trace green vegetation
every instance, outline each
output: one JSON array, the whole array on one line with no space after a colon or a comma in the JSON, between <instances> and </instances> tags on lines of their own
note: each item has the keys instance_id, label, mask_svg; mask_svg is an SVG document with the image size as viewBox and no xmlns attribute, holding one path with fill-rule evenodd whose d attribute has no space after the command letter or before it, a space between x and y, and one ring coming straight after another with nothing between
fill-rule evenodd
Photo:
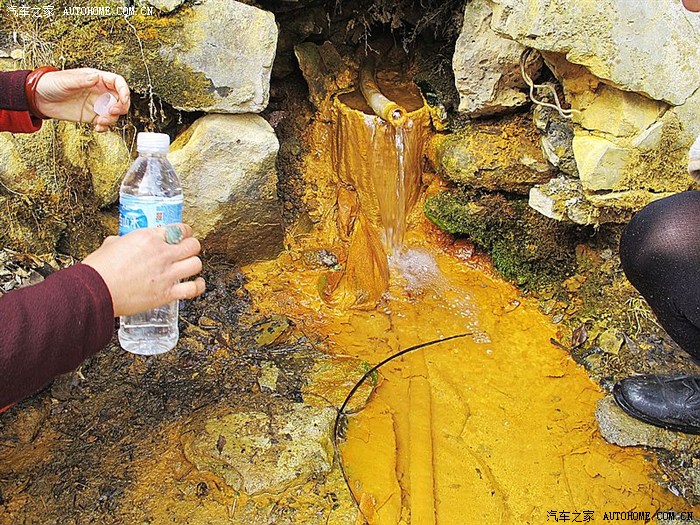
<instances>
[{"instance_id":1,"label":"green vegetation","mask_svg":"<svg viewBox=\"0 0 700 525\"><path fill-rule=\"evenodd\" d=\"M426 201L424 209L426 216L440 228L453 234L466 236L473 242L491 255L495 267L505 278L512 280L525 289L537 290L561 281L573 273L575 262L575 246L579 230L542 216L528 206L526 198L508 198L500 194L490 194L475 198L464 192L456 190L442 192L431 197Z\"/></svg>"}]
</instances>

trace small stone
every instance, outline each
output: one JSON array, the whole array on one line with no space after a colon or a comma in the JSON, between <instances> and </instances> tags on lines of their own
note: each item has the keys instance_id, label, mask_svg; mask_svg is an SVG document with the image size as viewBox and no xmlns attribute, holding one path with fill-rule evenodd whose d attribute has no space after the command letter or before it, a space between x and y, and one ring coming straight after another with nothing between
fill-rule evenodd
<instances>
[{"instance_id":1,"label":"small stone","mask_svg":"<svg viewBox=\"0 0 700 525\"><path fill-rule=\"evenodd\" d=\"M337 256L333 253L324 249L322 250L307 250L302 253L302 258L305 264L311 268L324 268L333 269L338 267L339 262Z\"/></svg>"},{"instance_id":2,"label":"small stone","mask_svg":"<svg viewBox=\"0 0 700 525\"><path fill-rule=\"evenodd\" d=\"M614 330L606 330L598 336L597 345L605 352L610 354L617 355L624 342L624 339L622 335Z\"/></svg>"},{"instance_id":3,"label":"small stone","mask_svg":"<svg viewBox=\"0 0 700 525\"><path fill-rule=\"evenodd\" d=\"M258 383L261 389L267 389L273 392L276 390L277 383L280 372L273 362L267 361L263 361L261 368L261 372L258 378Z\"/></svg>"},{"instance_id":4,"label":"small stone","mask_svg":"<svg viewBox=\"0 0 700 525\"><path fill-rule=\"evenodd\" d=\"M263 346L271 344L278 340L287 330L290 326L290 322L287 317L279 315L272 315L270 320L260 325L259 332L256 338L256 342L259 346Z\"/></svg>"}]
</instances>

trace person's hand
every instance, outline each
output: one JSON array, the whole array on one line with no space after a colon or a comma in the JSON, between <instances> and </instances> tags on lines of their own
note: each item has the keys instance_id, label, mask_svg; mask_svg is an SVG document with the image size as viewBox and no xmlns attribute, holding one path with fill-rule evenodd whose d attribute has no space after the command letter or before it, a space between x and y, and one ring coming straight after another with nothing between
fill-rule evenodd
<instances>
[{"instance_id":1,"label":"person's hand","mask_svg":"<svg viewBox=\"0 0 700 525\"><path fill-rule=\"evenodd\" d=\"M92 267L101 275L111 293L115 317L134 314L169 303L175 300L194 298L205 291L205 280L200 277L193 281L179 282L202 271L202 263L197 255L201 249L199 241L192 236L192 230L188 225L179 225L183 235L182 241L175 245L167 244L165 240L165 228L144 228L129 233L121 237L111 236L106 238L101 247L84 259L83 263Z\"/></svg>"},{"instance_id":2,"label":"person's hand","mask_svg":"<svg viewBox=\"0 0 700 525\"><path fill-rule=\"evenodd\" d=\"M90 68L80 68L67 70L48 72L41 76L36 87L36 98L35 102L38 110L47 117L77 122L92 123L97 131L102 132L115 123L120 115L124 114L128 111L130 103L130 91L124 78L117 74ZM108 92L113 94L117 99L107 115L100 116L95 113L93 105L99 96Z\"/></svg>"}]
</instances>

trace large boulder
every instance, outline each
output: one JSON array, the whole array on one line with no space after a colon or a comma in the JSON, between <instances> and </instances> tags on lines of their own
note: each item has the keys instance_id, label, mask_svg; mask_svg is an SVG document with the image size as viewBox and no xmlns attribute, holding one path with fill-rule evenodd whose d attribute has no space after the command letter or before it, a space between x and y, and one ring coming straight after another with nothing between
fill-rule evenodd
<instances>
[{"instance_id":1,"label":"large boulder","mask_svg":"<svg viewBox=\"0 0 700 525\"><path fill-rule=\"evenodd\" d=\"M490 27L492 12L491 6L488 0L477 0L467 3L465 9L463 27L457 42L453 59L453 68L455 76L455 83L460 96L459 111L472 116L492 115L524 105L529 100L524 91L526 85L520 73L520 58L526 47L516 42L504 38L493 31ZM535 59L527 62L527 71L531 77L535 77L542 66L541 60L535 55Z\"/></svg>"},{"instance_id":2,"label":"large boulder","mask_svg":"<svg viewBox=\"0 0 700 525\"><path fill-rule=\"evenodd\" d=\"M532 205L549 216L586 224L623 220L640 205L672 192L682 191L691 187L692 181L686 172L687 149L700 131L700 97L697 93L700 82L700 51L695 44L700 36L700 18L682 8L681 4L653 0L642 5L633 0L607 0L572 3L564 0L486 0L483 4L478 1L467 6L464 29L460 38L466 46L457 46L455 64L478 55L469 45L489 41L489 49L505 49L520 45L538 50L564 90L565 103L573 109L572 127L552 126L542 120L542 147L549 162L565 173L581 180L563 183L557 178L546 186L536 187L530 195ZM475 60L476 67L508 77L513 66L496 54L484 61ZM473 99L477 89L468 88L464 93ZM463 75L455 68L458 87ZM477 12L487 23L477 24Z\"/></svg>"},{"instance_id":3,"label":"large boulder","mask_svg":"<svg viewBox=\"0 0 700 525\"><path fill-rule=\"evenodd\" d=\"M201 117L172 144L169 158L181 179L185 196L184 220L193 226L208 253L222 254L241 264L257 260L274 257L282 247L283 231L280 205L277 196L277 176L275 164L279 144L272 128L263 118L253 114L235 115L218 115Z\"/></svg>"},{"instance_id":4,"label":"large boulder","mask_svg":"<svg viewBox=\"0 0 700 525\"><path fill-rule=\"evenodd\" d=\"M700 50L697 45L700 35L700 17L683 9L680 2L669 2L665 0L649 0L641 3L636 0L588 0L580 2L565 0L494 0L491 28L498 33L521 44L540 50L566 54L567 61L584 66L595 76L624 90L645 94L650 98L678 105L686 101L696 90L700 82L700 71L696 68L700 60Z\"/></svg>"},{"instance_id":5,"label":"large boulder","mask_svg":"<svg viewBox=\"0 0 700 525\"><path fill-rule=\"evenodd\" d=\"M277 42L277 29L273 14L242 3L229 0L208 0L195 6L184 15L182 33L190 42L176 41L170 46L163 46L158 52L168 60L204 74L211 83L208 93L212 98L211 104L191 104L188 91L184 90L179 95L173 91L167 100L178 109L236 113L247 112L260 113L267 105L269 97L269 83Z\"/></svg>"},{"instance_id":6,"label":"large boulder","mask_svg":"<svg viewBox=\"0 0 700 525\"><path fill-rule=\"evenodd\" d=\"M562 54L545 53L545 61L562 84L568 100L576 111L573 115L574 136L572 145L578 171L584 190L592 192L605 191L626 191L640 189L656 192L682 191L690 186L691 180L686 172L687 146L694 140L667 103L651 99L643 95L622 90L605 83L584 67L569 63Z\"/></svg>"},{"instance_id":7,"label":"large boulder","mask_svg":"<svg viewBox=\"0 0 700 525\"><path fill-rule=\"evenodd\" d=\"M277 28L273 14L255 7L231 0L202 0L191 5L181 6L169 16L148 16L145 21L137 17L106 18L89 22L67 33L59 45L70 61L67 66L90 64L100 68L118 72L124 76L135 91L149 96L150 117L156 116L158 106L152 94L180 110L226 113L260 113L268 104L270 77L277 44ZM98 40L94 38L95 33L102 35Z\"/></svg>"}]
</instances>

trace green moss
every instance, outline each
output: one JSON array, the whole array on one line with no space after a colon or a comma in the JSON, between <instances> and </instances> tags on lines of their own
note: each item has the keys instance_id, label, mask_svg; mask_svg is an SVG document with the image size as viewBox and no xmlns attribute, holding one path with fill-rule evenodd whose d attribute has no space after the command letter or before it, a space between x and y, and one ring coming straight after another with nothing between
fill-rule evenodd
<instances>
[{"instance_id":1,"label":"green moss","mask_svg":"<svg viewBox=\"0 0 700 525\"><path fill-rule=\"evenodd\" d=\"M138 15L129 18L130 26L122 17L98 20L74 29L61 40L61 46L67 59L66 67L89 66L118 72L127 78L133 90L145 94L149 93L149 74L154 94L176 106L203 107L213 105L217 100L211 80L203 74L175 60L171 60L161 52L163 48L176 46L179 53L186 52L191 44L183 28L187 18L195 16L191 9L185 9L176 16L168 17L145 17Z\"/></svg>"},{"instance_id":2,"label":"green moss","mask_svg":"<svg viewBox=\"0 0 700 525\"><path fill-rule=\"evenodd\" d=\"M510 199L498 194L492 194L481 197L477 200L460 191L446 191L430 197L426 202L424 209L426 216L441 229L457 235L464 235L491 255L495 268L506 278L514 281L525 289L540 289L563 279L572 273L575 260L575 243L578 236L578 231L541 215L529 207L525 198Z\"/></svg>"},{"instance_id":3,"label":"green moss","mask_svg":"<svg viewBox=\"0 0 700 525\"><path fill-rule=\"evenodd\" d=\"M81 148L80 144L66 143L61 137L62 124L47 120L40 132L31 135L17 134L15 138L19 152L27 164L27 172L18 174L30 182L21 194L11 192L0 186L0 245L23 252L40 253L49 253L54 251L60 242L62 250L74 256L82 257L97 247L106 231L99 219L99 204L94 194L90 175L83 166L75 165L67 161L66 148Z\"/></svg>"}]
</instances>

